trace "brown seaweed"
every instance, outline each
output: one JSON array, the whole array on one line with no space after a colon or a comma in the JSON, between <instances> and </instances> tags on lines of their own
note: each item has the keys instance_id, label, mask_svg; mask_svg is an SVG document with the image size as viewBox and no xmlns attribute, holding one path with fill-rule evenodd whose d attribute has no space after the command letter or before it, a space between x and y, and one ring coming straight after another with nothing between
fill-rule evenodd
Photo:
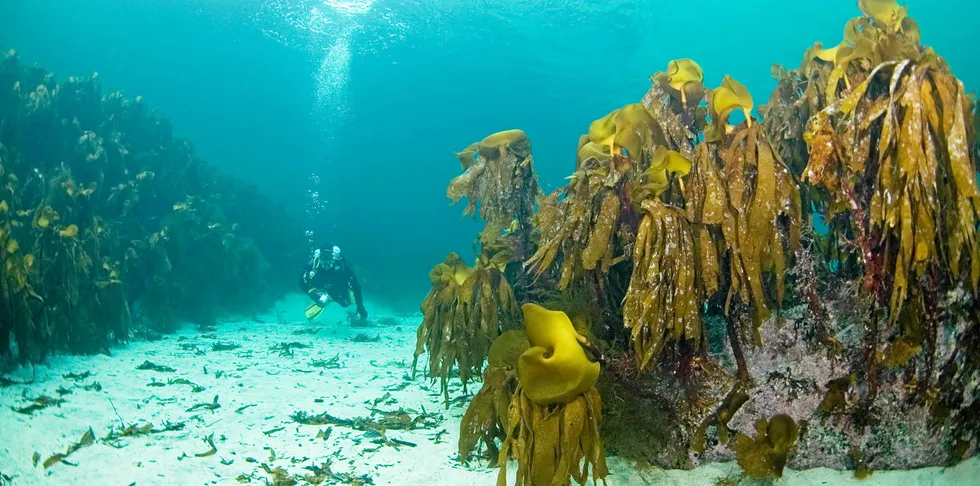
<instances>
[{"instance_id":1,"label":"brown seaweed","mask_svg":"<svg viewBox=\"0 0 980 486\"><path fill-rule=\"evenodd\" d=\"M339 360L339 352L334 357L326 360L311 360L309 366L324 369L335 369L342 368L343 364Z\"/></svg>"},{"instance_id":2,"label":"brown seaweed","mask_svg":"<svg viewBox=\"0 0 980 486\"><path fill-rule=\"evenodd\" d=\"M233 350L241 348L241 345L236 343L230 342L216 342L212 344L212 351L220 351Z\"/></svg>"},{"instance_id":3,"label":"brown seaweed","mask_svg":"<svg viewBox=\"0 0 980 486\"><path fill-rule=\"evenodd\" d=\"M745 475L754 478L780 478L790 455L793 451L799 436L799 428L795 421L787 415L779 414L768 420L761 418L755 424L756 434L754 438L741 434L736 435L731 446Z\"/></svg>"},{"instance_id":4,"label":"brown seaweed","mask_svg":"<svg viewBox=\"0 0 980 486\"><path fill-rule=\"evenodd\" d=\"M278 352L280 356L293 356L293 349L306 349L311 348L311 345L305 343L297 342L282 342L277 344L270 347L270 351Z\"/></svg>"},{"instance_id":5,"label":"brown seaweed","mask_svg":"<svg viewBox=\"0 0 980 486\"><path fill-rule=\"evenodd\" d=\"M500 450L498 484L506 484L507 461L512 455L518 461L517 486L528 486L542 484L569 484L571 479L582 485L591 479L596 485L608 475L604 450L599 434L599 425L602 420L601 399L595 388L566 404L550 405L539 405L530 400L519 387L512 400L509 409L507 439Z\"/></svg>"},{"instance_id":6,"label":"brown seaweed","mask_svg":"<svg viewBox=\"0 0 980 486\"><path fill-rule=\"evenodd\" d=\"M208 457L216 454L217 450L216 446L215 446L213 438L213 433L201 439L202 441L209 445L210 449L206 452L194 454L195 457Z\"/></svg>"},{"instance_id":7,"label":"brown seaweed","mask_svg":"<svg viewBox=\"0 0 980 486\"><path fill-rule=\"evenodd\" d=\"M270 436L285 429L286 428L281 426L265 431L261 432L265 435Z\"/></svg>"},{"instance_id":8,"label":"brown seaweed","mask_svg":"<svg viewBox=\"0 0 980 486\"><path fill-rule=\"evenodd\" d=\"M519 321L516 297L500 268L507 262L482 255L475 268L467 266L456 253L451 253L444 262L434 267L429 276L432 288L422 304L423 320L417 331L417 343L412 366L414 378L419 357L428 351L427 375L433 380L439 379L447 408L449 403L448 380L453 368L457 369L465 391L467 383L481 371L492 341L503 331L516 326Z\"/></svg>"},{"instance_id":9,"label":"brown seaweed","mask_svg":"<svg viewBox=\"0 0 980 486\"><path fill-rule=\"evenodd\" d=\"M88 430L77 443L70 445L64 454L55 454L46 459L43 463L43 467L46 469L57 463L64 462L72 454L78 450L94 443L95 439L94 433L90 427Z\"/></svg>"},{"instance_id":10,"label":"brown seaweed","mask_svg":"<svg viewBox=\"0 0 980 486\"><path fill-rule=\"evenodd\" d=\"M378 411L382 418L378 419L367 417L360 417L352 419L347 419L336 417L326 412L316 415L311 415L304 411L297 411L290 415L291 420L304 425L332 425L341 426L363 431L372 430L380 431L387 430L411 430L437 427L444 420L440 415L427 413L424 410L413 417L410 412L403 409L387 412Z\"/></svg>"},{"instance_id":11,"label":"brown seaweed","mask_svg":"<svg viewBox=\"0 0 980 486\"><path fill-rule=\"evenodd\" d=\"M152 424L148 422L141 425L132 424L121 429L111 429L101 441L113 447L119 448L125 445L120 441L125 438L131 438L154 434L183 430L186 424L182 422L173 423L169 422L164 422L164 427L161 429L154 428Z\"/></svg>"},{"instance_id":12,"label":"brown seaweed","mask_svg":"<svg viewBox=\"0 0 980 486\"><path fill-rule=\"evenodd\" d=\"M313 473L304 475L301 478L309 484L322 484L326 481L332 481L341 484L345 484L353 486L373 485L374 483L372 478L366 474L360 475L356 475L353 473L344 473L340 474L332 472L330 467L331 465L330 459L318 465L314 464L304 468Z\"/></svg>"},{"instance_id":13,"label":"brown seaweed","mask_svg":"<svg viewBox=\"0 0 980 486\"><path fill-rule=\"evenodd\" d=\"M77 385L74 387L88 391L95 391L97 392L103 389L101 384L94 380L91 384L85 385Z\"/></svg>"},{"instance_id":14,"label":"brown seaweed","mask_svg":"<svg viewBox=\"0 0 980 486\"><path fill-rule=\"evenodd\" d=\"M486 446L491 464L497 462L499 452L496 443L506 439L505 431L509 430L508 419L508 408L517 387L517 363L519 356L530 347L525 332L516 330L504 333L495 340L489 351L487 367L484 372L483 385L477 394L471 400L461 421L458 446L460 461L467 462L480 441Z\"/></svg>"},{"instance_id":15,"label":"brown seaweed","mask_svg":"<svg viewBox=\"0 0 980 486\"><path fill-rule=\"evenodd\" d=\"M187 385L191 387L191 391L196 393L207 390L202 386L192 382L184 378L169 379L167 383L169 385Z\"/></svg>"},{"instance_id":16,"label":"brown seaweed","mask_svg":"<svg viewBox=\"0 0 980 486\"><path fill-rule=\"evenodd\" d=\"M93 375L90 371L85 371L81 373L76 373L70 372L66 374L62 375L64 379L75 381L82 381Z\"/></svg>"},{"instance_id":17,"label":"brown seaweed","mask_svg":"<svg viewBox=\"0 0 980 486\"><path fill-rule=\"evenodd\" d=\"M741 384L737 384L726 396L717 409L703 420L696 433L694 441L691 445L690 450L701 453L705 451L706 447L708 428L712 426L716 427L716 432L719 442L723 444L728 443L730 435L729 423L734 417L734 416L749 399L748 395L742 388Z\"/></svg>"},{"instance_id":18,"label":"brown seaweed","mask_svg":"<svg viewBox=\"0 0 980 486\"><path fill-rule=\"evenodd\" d=\"M176 371L175 369L168 366L155 364L147 360L141 364L137 366L136 370L148 370L165 373L172 373Z\"/></svg>"},{"instance_id":19,"label":"brown seaweed","mask_svg":"<svg viewBox=\"0 0 980 486\"><path fill-rule=\"evenodd\" d=\"M349 339L353 342L361 343L368 342L379 342L381 339L380 333L373 335L373 336L369 334L365 333L359 333Z\"/></svg>"},{"instance_id":20,"label":"brown seaweed","mask_svg":"<svg viewBox=\"0 0 980 486\"><path fill-rule=\"evenodd\" d=\"M185 411L190 412L201 410L209 410L213 412L217 409L222 407L218 402L219 395L216 395L211 403L201 403L194 405Z\"/></svg>"},{"instance_id":21,"label":"brown seaweed","mask_svg":"<svg viewBox=\"0 0 980 486\"><path fill-rule=\"evenodd\" d=\"M37 411L42 410L51 406L55 406L59 407L66 401L62 399L53 398L41 395L31 400L33 404L23 407L11 407L11 409L18 413L29 415Z\"/></svg>"},{"instance_id":22,"label":"brown seaweed","mask_svg":"<svg viewBox=\"0 0 980 486\"><path fill-rule=\"evenodd\" d=\"M255 404L247 404L236 409L235 412L236 414L240 414L245 410L251 407L253 407L257 405Z\"/></svg>"}]
</instances>

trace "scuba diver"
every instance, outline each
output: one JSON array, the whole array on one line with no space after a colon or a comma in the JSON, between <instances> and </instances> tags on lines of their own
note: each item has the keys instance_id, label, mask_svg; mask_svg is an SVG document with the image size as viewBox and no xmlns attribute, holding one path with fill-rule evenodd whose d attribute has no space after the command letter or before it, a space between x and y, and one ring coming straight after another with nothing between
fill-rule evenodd
<instances>
[{"instance_id":1,"label":"scuba diver","mask_svg":"<svg viewBox=\"0 0 980 486\"><path fill-rule=\"evenodd\" d=\"M356 303L356 311L359 318L363 320L367 320L367 312L363 304L361 288L350 264L342 255L339 247L331 243L326 243L318 249L314 250L312 259L308 261L299 282L302 289L314 302L306 311L307 319L315 319L325 308L331 300L346 308L353 302Z\"/></svg>"}]
</instances>

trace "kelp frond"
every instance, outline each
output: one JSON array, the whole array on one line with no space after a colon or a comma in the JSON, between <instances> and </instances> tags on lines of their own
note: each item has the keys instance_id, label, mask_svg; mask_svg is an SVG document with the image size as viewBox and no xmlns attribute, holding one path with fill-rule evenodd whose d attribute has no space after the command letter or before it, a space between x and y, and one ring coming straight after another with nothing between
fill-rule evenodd
<instances>
[{"instance_id":1,"label":"kelp frond","mask_svg":"<svg viewBox=\"0 0 980 486\"><path fill-rule=\"evenodd\" d=\"M812 153L805 175L806 180L826 191L830 202L824 218L830 222L839 214L848 214L848 227L832 226L833 231L846 231L854 235L853 246L863 264L867 289L874 292L890 288L889 314L895 321L908 297L908 288L933 265L944 268L955 278L961 278L975 292L980 281L980 239L977 235L977 223L980 219L980 195L976 179L977 169L973 131L967 122L970 118L969 101L961 83L941 65L907 60L880 64L855 89L813 118L806 136Z\"/></svg>"},{"instance_id":2,"label":"kelp frond","mask_svg":"<svg viewBox=\"0 0 980 486\"><path fill-rule=\"evenodd\" d=\"M417 344L413 364L413 371L422 353L429 352L427 374L433 380L438 378L448 406L448 381L453 368L457 369L465 390L466 384L481 371L491 344L501 332L520 326L517 302L512 289L500 269L492 265L478 265L474 268L466 265L457 254L451 253L444 262L434 267L430 273L432 289L422 304L423 320L417 331Z\"/></svg>"}]
</instances>

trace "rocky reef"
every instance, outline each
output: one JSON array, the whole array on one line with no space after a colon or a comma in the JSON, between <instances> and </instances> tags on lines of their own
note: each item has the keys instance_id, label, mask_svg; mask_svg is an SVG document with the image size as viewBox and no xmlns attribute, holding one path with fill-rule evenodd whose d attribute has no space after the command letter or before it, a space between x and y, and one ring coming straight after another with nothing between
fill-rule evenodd
<instances>
[{"instance_id":1,"label":"rocky reef","mask_svg":"<svg viewBox=\"0 0 980 486\"><path fill-rule=\"evenodd\" d=\"M980 298L980 194L978 190L977 105L938 53L921 44L917 22L895 0L859 0L860 16L848 22L837 47L812 46L797 69L772 66L778 87L758 110L751 92L727 75L712 89L695 60L679 59L651 77L652 86L642 99L593 121L583 136L568 184L550 195L539 193L529 139L519 129L497 133L456 153L464 172L449 184L449 198L470 200L466 212L487 223L477 242L475 267L491 273L469 270L455 254L434 269L416 356L430 352L429 378L445 380L456 373L467 382L483 372L483 386L470 403L461 429L460 460L482 457L495 464L518 461L518 484L566 484L604 478L606 452L647 465L687 469L705 461L737 460L747 478L779 478L785 467L850 469L862 477L876 470L954 464L975 454L980 443ZM514 310L524 305L524 321Z\"/></svg>"},{"instance_id":2,"label":"rocky reef","mask_svg":"<svg viewBox=\"0 0 980 486\"><path fill-rule=\"evenodd\" d=\"M294 269L306 250L300 225L253 187L223 174L200 160L190 142L174 136L172 125L139 97L129 98L118 92L102 94L98 76L72 77L58 83L52 74L39 67L24 65L12 49L0 61L0 322L0 361L37 362L54 350L81 353L107 352L110 346L134 336L172 331L179 322L190 321L209 327L222 312L249 313L261 309L294 285Z\"/></svg>"}]
</instances>

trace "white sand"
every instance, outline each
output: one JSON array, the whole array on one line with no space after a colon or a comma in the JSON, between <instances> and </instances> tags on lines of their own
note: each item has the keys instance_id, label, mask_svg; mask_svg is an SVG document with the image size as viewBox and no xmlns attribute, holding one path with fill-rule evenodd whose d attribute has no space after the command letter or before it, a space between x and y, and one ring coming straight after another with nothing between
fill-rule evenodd
<instances>
[{"instance_id":1,"label":"white sand","mask_svg":"<svg viewBox=\"0 0 980 486\"><path fill-rule=\"evenodd\" d=\"M15 485L38 484L146 485L153 484L237 484L239 475L251 475L253 483L264 484L263 463L296 474L313 474L303 468L330 460L333 473L368 474L377 485L494 485L498 471L477 465L463 466L455 459L459 424L466 403L456 403L445 411L438 388L421 378L406 385L420 316L397 317L378 306L368 306L374 320L400 323L356 329L348 326L345 312L334 305L312 325L303 321L304 296L294 296L279 304L287 323L281 325L275 313L259 317L262 323L249 321L221 323L211 338L190 327L156 342L137 342L115 349L112 356L58 356L41 366L19 370L9 378L24 380L37 376L34 384L11 386L0 390L0 472L13 477ZM444 421L432 429L387 432L387 437L413 443L418 446L380 446L366 433L335 425L326 441L315 437L328 426L299 425L288 416L296 411L350 418L370 416L373 401L391 395L375 407L382 410L404 409L439 413ZM787 472L779 484L797 485L978 484L980 462L975 458L951 469L933 468L901 472L877 472L868 480L856 481L851 473L822 469ZM610 484L707 485L738 471L734 464L712 464L693 471L634 470L629 463L610 458ZM59 397L55 389L75 384L61 375L88 371L95 375L77 384L101 383L101 392L75 388L62 405L23 415L10 408L30 405L21 395ZM149 423L161 429L166 421L186 423L182 430L121 439L122 448L114 448L102 441L111 428L121 426L112 405L127 425ZM46 469L31 463L35 451L42 461L76 443L91 426L97 442L74 452L66 461L76 465L55 464ZM173 378L185 378L207 389L195 394L188 385L146 386L153 380L165 382ZM302 342L312 347L293 350L293 356L282 356L270 347L285 342ZM135 370L145 360L175 368L175 374ZM322 369L311 366L311 360L327 360L339 354L340 369ZM191 406L211 401L217 395L220 409L187 412ZM215 341L236 342L243 347L229 351L212 351ZM357 334L382 335L379 342L356 343L350 339ZM202 439L213 433L217 454L196 458L211 448ZM292 333L313 327L324 328L314 335ZM196 345L201 353L180 348L187 344ZM453 384L451 397L460 396L458 383ZM509 467L511 485L517 467ZM237 413L236 408L256 404ZM267 435L262 432L285 427Z\"/></svg>"}]
</instances>

